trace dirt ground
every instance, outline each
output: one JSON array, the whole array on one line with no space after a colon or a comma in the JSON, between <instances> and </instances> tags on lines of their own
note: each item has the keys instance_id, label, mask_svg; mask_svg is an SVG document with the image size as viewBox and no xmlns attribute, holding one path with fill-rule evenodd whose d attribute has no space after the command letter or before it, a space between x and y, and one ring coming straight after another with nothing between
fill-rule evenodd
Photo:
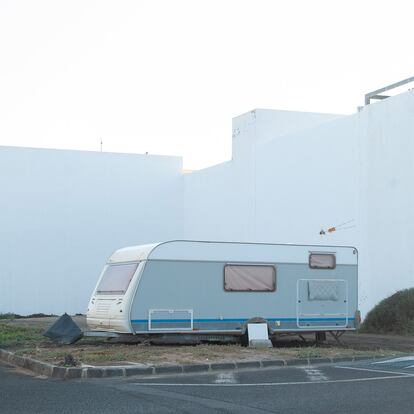
<instances>
[{"instance_id":1,"label":"dirt ground","mask_svg":"<svg viewBox=\"0 0 414 414\"><path fill-rule=\"evenodd\" d=\"M348 332L342 336L340 340L343 345L355 348L361 350L375 349L394 350L405 352L414 352L414 337L410 336L386 335L364 333ZM332 338L327 342L333 343Z\"/></svg>"},{"instance_id":2,"label":"dirt ground","mask_svg":"<svg viewBox=\"0 0 414 414\"><path fill-rule=\"evenodd\" d=\"M414 337L408 336L386 335L351 332L346 332L340 339L341 344L346 347L351 347L355 349L362 350L384 349L395 350L405 352L414 352ZM17 326L39 328L43 330L52 325L59 317L43 317L41 318L19 319L12 320L12 323ZM83 330L87 330L86 317L82 315L71 316L76 324ZM298 342L299 338L295 336L290 338L282 338L278 341L278 345L282 346L288 346ZM333 346L338 344L329 334L327 337L327 344ZM314 335L304 335L307 339L312 340Z\"/></svg>"},{"instance_id":3,"label":"dirt ground","mask_svg":"<svg viewBox=\"0 0 414 414\"><path fill-rule=\"evenodd\" d=\"M57 345L45 338L15 344L13 348L18 354L31 356L35 358L57 364L63 364L68 355L74 358L77 365L118 365L141 364L149 365L158 364L180 364L213 362L224 362L238 360L271 359L284 358L282 359L316 357L336 357L366 355L387 356L410 352L414 352L414 337L408 337L354 333L349 332L340 337L340 345L332 338L328 336L326 343L316 347L313 335L306 335L308 342L304 343L298 336L277 338L273 348L265 349L255 349L243 347L237 344L225 345L210 344L190 345L160 345L112 343L105 339L85 338L72 345ZM52 324L57 318L44 318L16 319L7 323L17 327L42 331ZM73 316L74 321L83 329L87 329L85 316Z\"/></svg>"},{"instance_id":4,"label":"dirt ground","mask_svg":"<svg viewBox=\"0 0 414 414\"><path fill-rule=\"evenodd\" d=\"M28 318L14 319L9 322L16 326L22 327L33 328L37 328L45 330L53 324L59 317L39 317L37 318ZM70 316L76 324L83 330L87 330L86 317L87 316L81 315Z\"/></svg>"}]
</instances>

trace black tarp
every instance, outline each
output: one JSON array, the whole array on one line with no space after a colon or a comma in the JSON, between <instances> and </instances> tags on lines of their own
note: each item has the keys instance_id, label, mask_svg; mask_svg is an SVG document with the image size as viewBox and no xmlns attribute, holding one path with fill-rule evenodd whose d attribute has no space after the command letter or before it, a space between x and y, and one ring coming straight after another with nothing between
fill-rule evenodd
<instances>
[{"instance_id":1,"label":"black tarp","mask_svg":"<svg viewBox=\"0 0 414 414\"><path fill-rule=\"evenodd\" d=\"M65 313L52 325L42 334L51 339L55 342L62 344L71 344L75 342L80 339L83 335L82 331L77 324L73 321L71 317Z\"/></svg>"}]
</instances>

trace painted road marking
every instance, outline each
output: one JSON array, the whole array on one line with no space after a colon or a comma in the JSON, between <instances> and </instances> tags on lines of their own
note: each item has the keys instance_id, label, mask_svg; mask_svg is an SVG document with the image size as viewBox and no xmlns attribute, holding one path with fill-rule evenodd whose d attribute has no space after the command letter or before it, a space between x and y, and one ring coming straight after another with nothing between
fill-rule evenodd
<instances>
[{"instance_id":1,"label":"painted road marking","mask_svg":"<svg viewBox=\"0 0 414 414\"><path fill-rule=\"evenodd\" d=\"M237 383L234 373L228 372L230 373L219 373L214 381L214 383L219 384L232 384Z\"/></svg>"},{"instance_id":2,"label":"painted road marking","mask_svg":"<svg viewBox=\"0 0 414 414\"><path fill-rule=\"evenodd\" d=\"M399 357L386 360L373 362L372 364L385 364L403 362L410 361L414 361L414 356L409 356L405 357Z\"/></svg>"},{"instance_id":3,"label":"painted road marking","mask_svg":"<svg viewBox=\"0 0 414 414\"><path fill-rule=\"evenodd\" d=\"M392 379L402 379L413 378L414 375L398 373L399 375L365 378L346 379L336 380L314 381L315 382L307 381L288 382L276 383L203 383L158 383L154 382L138 383L134 383L134 385L139 386L156 387L160 386L165 387L237 387L253 387L276 386L301 385L327 384L334 383L348 383L374 381Z\"/></svg>"},{"instance_id":4,"label":"painted road marking","mask_svg":"<svg viewBox=\"0 0 414 414\"><path fill-rule=\"evenodd\" d=\"M304 370L306 374L310 381L315 382L327 381L329 378L324 375L320 370L316 368L311 367L309 368L304 368Z\"/></svg>"},{"instance_id":5,"label":"painted road marking","mask_svg":"<svg viewBox=\"0 0 414 414\"><path fill-rule=\"evenodd\" d=\"M366 368L355 367L339 366L335 366L335 368L353 370L362 371L373 372L386 373L391 374L395 374L400 376L413 377L414 375L414 374L399 372L387 370L372 369Z\"/></svg>"}]
</instances>

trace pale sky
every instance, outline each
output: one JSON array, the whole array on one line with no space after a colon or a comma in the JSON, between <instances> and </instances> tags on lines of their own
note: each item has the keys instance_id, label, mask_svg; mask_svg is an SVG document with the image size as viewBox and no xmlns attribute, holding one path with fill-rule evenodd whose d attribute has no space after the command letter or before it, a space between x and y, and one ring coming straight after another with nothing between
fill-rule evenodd
<instances>
[{"instance_id":1,"label":"pale sky","mask_svg":"<svg viewBox=\"0 0 414 414\"><path fill-rule=\"evenodd\" d=\"M231 151L231 118L254 108L265 108L350 114L363 104L363 95L372 90L414 75L414 56L412 52L414 35L414 6L411 1L259 0L220 0L82 1L0 0L0 145L99 150L102 136L104 151L183 155L185 168L197 169L229 159Z\"/></svg>"}]
</instances>

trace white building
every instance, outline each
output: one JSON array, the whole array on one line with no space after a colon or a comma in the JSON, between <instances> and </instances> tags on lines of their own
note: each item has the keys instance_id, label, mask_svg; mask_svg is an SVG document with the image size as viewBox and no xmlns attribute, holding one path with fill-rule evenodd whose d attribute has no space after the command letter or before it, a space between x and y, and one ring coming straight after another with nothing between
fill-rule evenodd
<instances>
[{"instance_id":1,"label":"white building","mask_svg":"<svg viewBox=\"0 0 414 414\"><path fill-rule=\"evenodd\" d=\"M414 246L414 192L411 184L414 180L414 91L409 92L363 107L358 113L348 116L257 109L233 119L233 160L189 174L183 174L181 158L171 157L0 147L0 182L1 186L0 245L0 312L33 313L83 312L105 259L118 247L169 239L195 239L356 245L359 249L360 269L360 308L365 313L380 299L399 289L414 286L414 266L411 262L410 251ZM321 236L320 230L349 221L350 228Z\"/></svg>"},{"instance_id":2,"label":"white building","mask_svg":"<svg viewBox=\"0 0 414 414\"><path fill-rule=\"evenodd\" d=\"M12 312L24 314L36 312L51 313L74 312L84 312L91 292L105 260L119 246L150 242L183 236L182 199L183 187L181 158L156 156L2 147L0 151L0 178L1 200L0 229L0 312Z\"/></svg>"}]
</instances>

